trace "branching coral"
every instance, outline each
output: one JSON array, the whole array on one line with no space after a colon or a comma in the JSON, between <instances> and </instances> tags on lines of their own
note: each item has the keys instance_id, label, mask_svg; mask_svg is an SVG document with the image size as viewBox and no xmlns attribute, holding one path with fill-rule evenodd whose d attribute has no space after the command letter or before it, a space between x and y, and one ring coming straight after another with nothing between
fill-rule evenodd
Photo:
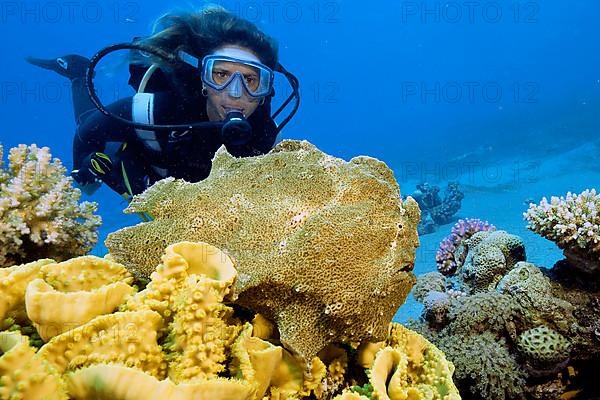
<instances>
[{"instance_id":1,"label":"branching coral","mask_svg":"<svg viewBox=\"0 0 600 400\"><path fill-rule=\"evenodd\" d=\"M393 173L384 163L370 157L356 157L348 162L326 155L307 142L282 141L267 155L242 159L234 158L223 149L216 153L210 175L204 181L192 184L171 179L162 180L132 201L127 212L149 212L155 221L124 229L110 235L106 242L113 258L129 267L134 274L150 276L166 246L183 240L206 241L222 249L235 259L239 275L235 283L236 303L262 315L278 325L281 342L309 363L312 357L334 340L353 342L384 339L389 322L406 297L414 282L412 270L418 238L416 228L419 218L418 206L412 198L402 201Z\"/></svg>"},{"instance_id":2,"label":"branching coral","mask_svg":"<svg viewBox=\"0 0 600 400\"><path fill-rule=\"evenodd\" d=\"M449 223L454 215L457 213L461 206L461 202L465 195L460 190L458 182L452 182L448 183L443 200L441 198L439 194L440 188L435 185L430 185L426 182L423 183L418 184L416 190L412 193L412 197L417 201L421 211L421 220L418 229L420 235L430 233L438 229L438 225Z\"/></svg>"},{"instance_id":3,"label":"branching coral","mask_svg":"<svg viewBox=\"0 0 600 400\"><path fill-rule=\"evenodd\" d=\"M476 233L482 231L493 231L497 228L485 221L467 218L459 220L453 227L449 236L442 241L436 255L437 268L439 272L447 276L453 275L462 265L467 255L467 251L464 247L464 241Z\"/></svg>"},{"instance_id":4,"label":"branching coral","mask_svg":"<svg viewBox=\"0 0 600 400\"><path fill-rule=\"evenodd\" d=\"M80 191L72 187L72 178L65 176L66 170L59 159L53 159L47 147L39 148L35 145L21 145L10 150L8 167L4 168L2 161L2 146L0 146L0 268L48 257L59 261L87 253L97 241L97 229L102 221L95 213L96 203L85 202L79 203Z\"/></svg>"},{"instance_id":5,"label":"branching coral","mask_svg":"<svg viewBox=\"0 0 600 400\"><path fill-rule=\"evenodd\" d=\"M528 228L546 238L555 242L564 252L565 257L571 261L572 266L588 272L600 272L600 196L595 189L588 189L579 194L568 192L566 196L557 197L553 195L549 202L545 196L538 205L531 203L529 209L524 213L524 217L528 222Z\"/></svg>"}]
</instances>

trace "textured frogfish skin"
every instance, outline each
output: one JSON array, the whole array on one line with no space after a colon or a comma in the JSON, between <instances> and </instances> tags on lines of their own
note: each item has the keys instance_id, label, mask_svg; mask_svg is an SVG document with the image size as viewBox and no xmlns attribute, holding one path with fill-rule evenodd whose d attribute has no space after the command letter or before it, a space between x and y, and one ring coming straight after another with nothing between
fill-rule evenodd
<instances>
[{"instance_id":1,"label":"textured frogfish skin","mask_svg":"<svg viewBox=\"0 0 600 400\"><path fill-rule=\"evenodd\" d=\"M160 261L160 256L168 245L184 240L207 242L221 249L234 259L238 275L234 288L238 303L276 322L282 343L307 362L331 341L351 342L384 340L388 324L414 284L413 263L419 242L416 228L420 218L420 210L412 198L402 199L392 171L381 161L363 155L346 161L327 155L306 141L283 140L267 155L236 159L222 148L216 153L210 175L202 182L192 183L171 179L162 180L134 199L125 212L145 212L154 217L153 221L122 229L109 235L106 244L115 260L124 264L135 275L148 278Z\"/></svg>"}]
</instances>

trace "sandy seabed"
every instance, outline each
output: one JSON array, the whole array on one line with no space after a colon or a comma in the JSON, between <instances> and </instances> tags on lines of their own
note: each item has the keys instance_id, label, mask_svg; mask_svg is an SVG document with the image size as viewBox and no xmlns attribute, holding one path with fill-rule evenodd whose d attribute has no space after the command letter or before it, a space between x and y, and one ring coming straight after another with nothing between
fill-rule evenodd
<instances>
[{"instance_id":1,"label":"sandy seabed","mask_svg":"<svg viewBox=\"0 0 600 400\"><path fill-rule=\"evenodd\" d=\"M465 196L460 210L454 219L467 218L477 218L488 221L493 224L500 230L505 230L512 234L519 235L525 242L528 261L542 267L551 268L557 260L563 259L561 250L552 242L528 230L522 214L528 209L528 202L539 203L542 197L563 196L569 191L579 193L588 188L600 189L600 141L588 143L563 153L550 155L546 158L536 157L522 157L495 162L478 161L476 165L483 166L460 175L458 181ZM417 276L429 272L436 271L435 255L441 241L450 233L453 223L439 227L436 232L420 236L420 245L417 251L414 271ZM405 304L401 306L394 318L395 322L405 323L411 319L417 319L423 307L410 296ZM399 179L402 195L410 195L420 181L408 180L403 182ZM428 182L440 186L442 197L446 182ZM400 171L395 171L398 179Z\"/></svg>"}]
</instances>

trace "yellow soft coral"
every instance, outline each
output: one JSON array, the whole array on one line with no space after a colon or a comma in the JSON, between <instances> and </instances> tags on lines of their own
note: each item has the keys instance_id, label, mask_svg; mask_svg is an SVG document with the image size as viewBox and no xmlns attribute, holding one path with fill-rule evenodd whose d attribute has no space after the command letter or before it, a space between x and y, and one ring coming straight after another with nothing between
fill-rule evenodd
<instances>
[{"instance_id":1,"label":"yellow soft coral","mask_svg":"<svg viewBox=\"0 0 600 400\"><path fill-rule=\"evenodd\" d=\"M266 318L260 314L256 314L252 321L253 328L252 332L253 336L263 339L268 339L274 337L276 332L276 328L274 324Z\"/></svg>"},{"instance_id":2,"label":"yellow soft coral","mask_svg":"<svg viewBox=\"0 0 600 400\"><path fill-rule=\"evenodd\" d=\"M45 265L40 269L45 281L57 290L64 292L71 292L91 290L102 286L116 282L123 282L129 284L133 283L133 278L124 266L111 260L90 255L73 258L64 262Z\"/></svg>"},{"instance_id":3,"label":"yellow soft coral","mask_svg":"<svg viewBox=\"0 0 600 400\"><path fill-rule=\"evenodd\" d=\"M328 367L324 363L319 357L314 357L312 361L309 369L304 371L304 378L302 390L300 394L304 396L308 396L312 393L318 394L321 393L323 382L326 378L328 373Z\"/></svg>"},{"instance_id":4,"label":"yellow soft coral","mask_svg":"<svg viewBox=\"0 0 600 400\"><path fill-rule=\"evenodd\" d=\"M60 373L89 365L104 363L115 363L138 369L158 378L163 378L166 374L167 367L162 350L157 342L157 331L162 327L163 321L159 314L149 310L135 312L120 312L112 314L99 316L79 327L54 337L39 350L38 354L50 362Z\"/></svg>"},{"instance_id":5,"label":"yellow soft coral","mask_svg":"<svg viewBox=\"0 0 600 400\"><path fill-rule=\"evenodd\" d=\"M243 379L255 385L256 390L254 400L261 400L270 385L276 367L281 363L283 349L259 338L252 335L253 328L251 324L247 324L233 345L231 351L234 362L231 369L233 374L238 378Z\"/></svg>"},{"instance_id":6,"label":"yellow soft coral","mask_svg":"<svg viewBox=\"0 0 600 400\"><path fill-rule=\"evenodd\" d=\"M380 342L366 342L362 343L358 349L358 353L357 360L358 364L364 368L370 368L374 360L377 353L381 349L386 346L386 341Z\"/></svg>"},{"instance_id":7,"label":"yellow soft coral","mask_svg":"<svg viewBox=\"0 0 600 400\"><path fill-rule=\"evenodd\" d=\"M304 365L287 350L283 349L282 352L282 361L276 366L271 380L270 393L270 399L285 399L298 397L303 388L304 378Z\"/></svg>"},{"instance_id":8,"label":"yellow soft coral","mask_svg":"<svg viewBox=\"0 0 600 400\"><path fill-rule=\"evenodd\" d=\"M122 366L108 365L97 365L81 369L68 375L68 382L69 392L74 400L219 400L252 400L254 391L253 386L244 381L220 378L176 385L168 379L160 381L153 377L140 371Z\"/></svg>"},{"instance_id":9,"label":"yellow soft coral","mask_svg":"<svg viewBox=\"0 0 600 400\"><path fill-rule=\"evenodd\" d=\"M122 265L105 259L93 256L85 256L72 259L64 262L44 265L40 271L43 279L36 279L28 284L25 299L28 317L34 324L41 338L46 341L57 335L82 325L97 316L113 312L134 290L129 284L134 280Z\"/></svg>"},{"instance_id":10,"label":"yellow soft coral","mask_svg":"<svg viewBox=\"0 0 600 400\"><path fill-rule=\"evenodd\" d=\"M319 387L326 374L326 367L320 359L315 356L308 371L304 371L302 362L283 349L253 335L253 326L247 323L242 332L236 340L231 351L234 361L230 371L238 378L246 380L256 386L255 400L260 400L265 396L270 399L300 397L308 396Z\"/></svg>"},{"instance_id":11,"label":"yellow soft coral","mask_svg":"<svg viewBox=\"0 0 600 400\"><path fill-rule=\"evenodd\" d=\"M415 388L409 387L408 357L399 350L390 347L386 347L377 353L370 372L370 378L373 388L373 398L380 400L390 400L416 399L420 398L418 392Z\"/></svg>"},{"instance_id":12,"label":"yellow soft coral","mask_svg":"<svg viewBox=\"0 0 600 400\"><path fill-rule=\"evenodd\" d=\"M179 383L201 378L205 379L216 376L224 370L227 352L241 329L241 324L233 318L233 309L223 304L223 300L231 297L231 287L237 274L232 261L225 253L207 243L193 242L181 242L167 247L162 258L162 263L152 275L152 279L147 288L129 300L125 308L129 310L153 310L161 314L167 321L171 320L168 339L165 345L170 361L169 376L174 382Z\"/></svg>"},{"instance_id":13,"label":"yellow soft coral","mask_svg":"<svg viewBox=\"0 0 600 400\"><path fill-rule=\"evenodd\" d=\"M0 400L67 400L65 385L57 371L46 361L41 357L35 355L35 350L29 346L28 338L15 332L0 332Z\"/></svg>"},{"instance_id":14,"label":"yellow soft coral","mask_svg":"<svg viewBox=\"0 0 600 400\"><path fill-rule=\"evenodd\" d=\"M186 287L181 291L180 296L175 306L175 315L170 334L174 342L169 346L171 362L169 368L169 377L176 383L184 382L202 378L207 379L215 377L225 369L225 363L230 347L240 331L241 326L233 317L233 309L221 303L229 288L229 284L211 279L203 275L192 275L186 281Z\"/></svg>"},{"instance_id":15,"label":"yellow soft coral","mask_svg":"<svg viewBox=\"0 0 600 400\"><path fill-rule=\"evenodd\" d=\"M27 285L33 280L39 277L41 267L55 261L48 259L43 259L26 264L5 268L0 268L0 320L4 319L8 313L20 307L24 309L24 298Z\"/></svg>"},{"instance_id":16,"label":"yellow soft coral","mask_svg":"<svg viewBox=\"0 0 600 400\"><path fill-rule=\"evenodd\" d=\"M416 227L419 221L419 208L412 198L403 201L392 171L381 161L368 157L356 157L348 162L325 154L309 143L287 140L280 143L267 155L238 159L221 149L215 156L210 174L203 182L192 183L171 179L161 180L132 201L126 212L148 212L155 218L151 222L123 229L108 236L106 243L113 257L138 275L147 277L152 273L166 246L184 240L207 241L235 257L238 274L234 290L240 295L236 302L276 323L282 344L303 359L306 369L316 354L330 343L384 340L389 323L415 282L412 272L416 248L419 242Z\"/></svg>"},{"instance_id":17,"label":"yellow soft coral","mask_svg":"<svg viewBox=\"0 0 600 400\"><path fill-rule=\"evenodd\" d=\"M452 380L454 366L447 360L442 352L421 336L399 324L393 323L390 327L390 331L387 342L388 346L380 350L376 355L370 370L370 381L373 387L373 398L389 400L426 399L453 400L460 399L459 393Z\"/></svg>"},{"instance_id":18,"label":"yellow soft coral","mask_svg":"<svg viewBox=\"0 0 600 400\"><path fill-rule=\"evenodd\" d=\"M350 391L346 391L342 393L342 394L335 397L334 400L370 400L369 397L368 397L354 393Z\"/></svg>"},{"instance_id":19,"label":"yellow soft coral","mask_svg":"<svg viewBox=\"0 0 600 400\"><path fill-rule=\"evenodd\" d=\"M340 388L343 388L345 383L345 377L348 367L348 354L343 348L333 345L329 345L318 354L318 359L324 367L325 369L322 379L323 381L321 385L315 388L319 398L328 398L332 394L338 392Z\"/></svg>"},{"instance_id":20,"label":"yellow soft coral","mask_svg":"<svg viewBox=\"0 0 600 400\"><path fill-rule=\"evenodd\" d=\"M144 290L138 293L127 302L125 309L134 311L138 310L149 309L157 312L168 321L172 319L176 300L185 284L186 278L192 275L206 275L211 278L223 282L219 285L228 286L235 280L236 272L232 260L223 252L210 244L199 242L180 242L167 247L162 257L162 262L151 275L151 281ZM228 291L228 300L230 295Z\"/></svg>"}]
</instances>

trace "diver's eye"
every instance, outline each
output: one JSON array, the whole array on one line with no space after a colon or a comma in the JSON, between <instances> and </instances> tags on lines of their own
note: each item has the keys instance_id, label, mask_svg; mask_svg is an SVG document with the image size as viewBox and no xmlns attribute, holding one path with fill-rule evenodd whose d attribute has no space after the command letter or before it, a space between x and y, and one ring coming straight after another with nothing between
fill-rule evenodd
<instances>
[{"instance_id":1,"label":"diver's eye","mask_svg":"<svg viewBox=\"0 0 600 400\"><path fill-rule=\"evenodd\" d=\"M221 70L221 71L216 70L218 71L213 71L213 80L217 83L224 83L229 78L230 74L229 72Z\"/></svg>"},{"instance_id":2,"label":"diver's eye","mask_svg":"<svg viewBox=\"0 0 600 400\"><path fill-rule=\"evenodd\" d=\"M258 85L258 80L256 76L250 75L245 75L244 78L249 88L256 89Z\"/></svg>"}]
</instances>

